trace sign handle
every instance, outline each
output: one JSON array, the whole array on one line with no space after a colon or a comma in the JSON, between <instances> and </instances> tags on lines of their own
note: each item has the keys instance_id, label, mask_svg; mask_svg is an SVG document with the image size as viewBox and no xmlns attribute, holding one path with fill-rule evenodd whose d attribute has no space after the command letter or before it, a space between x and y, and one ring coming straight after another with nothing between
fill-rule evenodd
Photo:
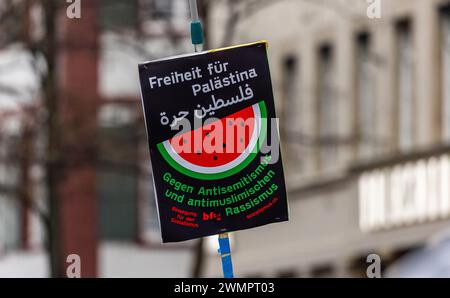
<instances>
[{"instance_id":1,"label":"sign handle","mask_svg":"<svg viewBox=\"0 0 450 298\"><path fill-rule=\"evenodd\" d=\"M231 247L230 242L229 233L223 233L219 235L218 239L219 243L219 252L221 256L223 273L225 279L226 278L232 278L234 277L231 253Z\"/></svg>"},{"instance_id":2,"label":"sign handle","mask_svg":"<svg viewBox=\"0 0 450 298\"><path fill-rule=\"evenodd\" d=\"M204 41L203 30L201 22L199 17L197 4L197 0L189 0L189 5L191 16L191 40L194 47L194 52L201 52ZM229 237L229 233L223 233L218 235L219 247L219 252L221 256L222 262L222 266L224 278L234 278L233 270L231 254L231 249Z\"/></svg>"}]
</instances>

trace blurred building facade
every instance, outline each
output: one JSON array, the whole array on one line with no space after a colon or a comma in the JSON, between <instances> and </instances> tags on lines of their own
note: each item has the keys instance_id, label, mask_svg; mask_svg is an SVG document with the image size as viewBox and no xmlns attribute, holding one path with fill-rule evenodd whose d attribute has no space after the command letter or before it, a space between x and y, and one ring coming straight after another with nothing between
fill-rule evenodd
<instances>
[{"instance_id":1,"label":"blurred building facade","mask_svg":"<svg viewBox=\"0 0 450 298\"><path fill-rule=\"evenodd\" d=\"M191 51L188 28L189 14L187 1L179 0L164 1L156 0L122 1L112 0L102 0L102 13L101 24L102 30L99 66L99 87L103 103L99 116L99 126L104 135L100 143L100 174L99 179L101 214L100 228L105 239L135 241L152 246L159 243L159 229L151 182L151 174L147 142L142 111L137 63ZM118 148L115 144L122 144Z\"/></svg>"},{"instance_id":2,"label":"blurred building facade","mask_svg":"<svg viewBox=\"0 0 450 298\"><path fill-rule=\"evenodd\" d=\"M234 262L237 276L289 277L364 276L367 266L366 257L373 252L380 255L383 269L407 252L426 244L430 238L450 225L449 157L450 133L450 17L448 0L381 0L381 19L369 19L366 13L369 4L363 0L317 0L263 1L247 9L241 0L243 14L230 25L229 17L233 14L228 5L234 1L210 0L207 21L208 47L221 47L226 40L236 44L268 39L271 70L282 138L282 147L289 193L290 222L234 233ZM131 1L103 0L101 8L101 29L98 60L98 92L100 96L97 175L99 251L99 276L188 276L192 243L161 246L152 186L147 144L141 110L137 66L139 62L192 51L188 36L188 8L185 0L147 0ZM45 191L42 187L43 172L39 166L33 166L28 178L20 169L21 163L11 163L10 144L21 143L24 133L17 116L23 109L2 104L0 109L0 276L8 276L14 269L18 276L44 276L46 263L39 260L35 274L20 273L32 266L28 261L3 261L11 251L43 251L45 234L35 213L20 203L24 193L16 191L24 181L30 181L40 206L45 210ZM206 257L204 276L221 276L220 260L214 248ZM121 245L110 245L120 240Z\"/></svg>"},{"instance_id":3,"label":"blurred building facade","mask_svg":"<svg viewBox=\"0 0 450 298\"><path fill-rule=\"evenodd\" d=\"M376 252L381 258L383 270L407 252L427 244L431 236L450 226L449 118L450 28L449 1L433 0L412 0L381 1L381 18L368 18L369 2L362 0L342 1L281 1L256 4L241 15L232 38L234 44L263 39L268 40L271 69L282 138L282 148L289 192L290 222L235 233L234 261L239 276L289 276L293 277L350 276L365 276L367 267L366 256ZM210 12L209 35L212 46L219 46L231 31L227 26L227 11L232 14L227 1L216 1ZM213 254L208 261L206 276L220 276L220 265Z\"/></svg>"},{"instance_id":4,"label":"blurred building facade","mask_svg":"<svg viewBox=\"0 0 450 298\"><path fill-rule=\"evenodd\" d=\"M124 276L150 277L165 276L189 276L190 245L173 246L163 251L160 245L159 227L153 192L147 141L142 113L137 66L140 62L191 51L188 22L189 13L187 2L182 0L141 0L131 1L99 0L95 12L98 16L96 30L87 30L86 34L70 35L71 41L76 45L75 50L62 48L61 55L66 63L60 64L59 79L65 83L59 87L66 91L68 84L78 92L93 93L98 104L97 138L89 141L96 146L97 156L95 167L97 198L93 201L85 202L74 193L72 199L63 195L60 199L74 202L62 217L63 247L70 248L70 243L78 242L72 249L72 254L85 249L96 248L98 257L82 257L82 269L88 267L91 275L115 277ZM31 109L39 110L40 104L38 79L33 71L34 61L20 44L14 44L0 51L1 67L10 67L9 75L0 77L0 86L10 84L12 88L32 91L25 95L0 91L0 276L39 277L47 275L46 231L36 207L44 214L49 214L42 159L45 154L44 128L41 122L31 124L31 131L38 135L32 138L27 133L27 111ZM61 27L82 30L76 19L61 18ZM23 19L35 18L42 12L40 5L32 5ZM25 142L30 144L30 160L25 160L17 150L23 148ZM95 47L84 48L83 38L95 39ZM92 14L91 5L82 4L81 14ZM86 237L80 242L76 235L97 235L99 239L91 240ZM83 180L83 175L71 171L72 181ZM148 266L160 262L174 263L165 270L160 265ZM87 50L81 59L76 50Z\"/></svg>"}]
</instances>

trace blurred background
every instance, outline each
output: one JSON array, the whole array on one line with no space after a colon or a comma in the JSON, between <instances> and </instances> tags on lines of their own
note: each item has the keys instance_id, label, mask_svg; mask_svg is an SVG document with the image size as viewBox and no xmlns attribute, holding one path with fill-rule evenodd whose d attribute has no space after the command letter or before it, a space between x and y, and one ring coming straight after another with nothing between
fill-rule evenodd
<instances>
[{"instance_id":1,"label":"blurred background","mask_svg":"<svg viewBox=\"0 0 450 298\"><path fill-rule=\"evenodd\" d=\"M233 233L233 260L238 277L365 277L373 253L379 257L382 277L450 277L450 0L199 0L200 15L204 23L207 49L268 39L271 71L281 135L291 221ZM81 258L82 277L220 277L222 273L215 238L161 245L141 101L137 66L140 62L193 51L189 34L189 9L187 0L3 0L0 4L0 277L60 277L66 275L67 255L78 254Z\"/></svg>"}]
</instances>

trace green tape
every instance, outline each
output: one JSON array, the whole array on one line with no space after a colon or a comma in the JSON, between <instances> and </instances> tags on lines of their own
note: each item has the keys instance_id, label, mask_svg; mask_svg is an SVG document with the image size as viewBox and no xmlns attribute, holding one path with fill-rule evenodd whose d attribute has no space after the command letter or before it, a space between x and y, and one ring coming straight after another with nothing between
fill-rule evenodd
<instances>
[{"instance_id":1,"label":"green tape","mask_svg":"<svg viewBox=\"0 0 450 298\"><path fill-rule=\"evenodd\" d=\"M202 25L200 21L195 21L191 23L191 36L192 44L196 45L203 44L204 42Z\"/></svg>"}]
</instances>

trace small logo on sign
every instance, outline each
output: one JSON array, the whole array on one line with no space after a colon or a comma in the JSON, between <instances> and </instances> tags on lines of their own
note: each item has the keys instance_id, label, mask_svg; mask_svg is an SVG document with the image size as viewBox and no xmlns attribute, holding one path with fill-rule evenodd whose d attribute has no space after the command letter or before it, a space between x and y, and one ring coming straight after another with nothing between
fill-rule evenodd
<instances>
[{"instance_id":1,"label":"small logo on sign","mask_svg":"<svg viewBox=\"0 0 450 298\"><path fill-rule=\"evenodd\" d=\"M219 213L211 212L207 213L203 212L203 221L221 221L221 214Z\"/></svg>"}]
</instances>

